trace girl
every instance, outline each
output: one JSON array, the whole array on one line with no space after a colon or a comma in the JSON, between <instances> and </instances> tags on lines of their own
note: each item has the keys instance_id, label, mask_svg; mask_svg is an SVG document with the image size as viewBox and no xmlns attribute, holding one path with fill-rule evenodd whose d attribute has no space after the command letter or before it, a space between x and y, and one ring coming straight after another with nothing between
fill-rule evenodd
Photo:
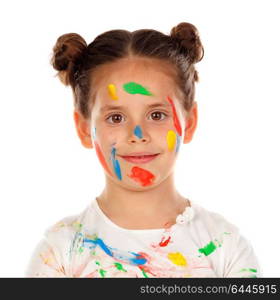
<instances>
[{"instance_id":1,"label":"girl","mask_svg":"<svg viewBox=\"0 0 280 300\"><path fill-rule=\"evenodd\" d=\"M65 34L59 37L53 49L52 64L62 82L72 88L74 100L74 119L78 135L83 146L87 148L94 148L104 171L106 184L101 194L93 199L83 211L76 215L66 217L47 229L44 237L37 246L26 270L26 277L243 277L259 277L260 273L258 262L250 243L240 235L238 228L226 220L220 215L205 209L194 201L187 199L176 190L174 179L174 167L181 145L191 142L197 123L197 104L194 100L195 84L199 77L194 65L203 58L204 52L196 26L183 22L172 29L169 36L151 29L144 29L131 32L124 30L112 30L99 35L89 46L80 35L73 33Z\"/></svg>"}]
</instances>

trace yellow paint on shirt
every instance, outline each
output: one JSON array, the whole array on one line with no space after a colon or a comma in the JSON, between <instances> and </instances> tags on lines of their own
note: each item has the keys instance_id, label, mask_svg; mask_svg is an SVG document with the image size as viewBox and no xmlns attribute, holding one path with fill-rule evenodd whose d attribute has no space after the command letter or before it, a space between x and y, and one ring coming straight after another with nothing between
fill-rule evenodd
<instances>
[{"instance_id":1,"label":"yellow paint on shirt","mask_svg":"<svg viewBox=\"0 0 280 300\"><path fill-rule=\"evenodd\" d=\"M113 84L109 84L108 86L108 90L109 94L113 100L118 100L118 98L116 94L116 86Z\"/></svg>"},{"instance_id":2,"label":"yellow paint on shirt","mask_svg":"<svg viewBox=\"0 0 280 300\"><path fill-rule=\"evenodd\" d=\"M43 263L47 265L52 266L54 265L54 259L50 252L42 252L44 253L40 253L40 256L43 261Z\"/></svg>"},{"instance_id":3,"label":"yellow paint on shirt","mask_svg":"<svg viewBox=\"0 0 280 300\"><path fill-rule=\"evenodd\" d=\"M170 260L175 264L179 266L187 266L187 262L185 258L181 253L177 252L175 253L169 253L168 256L169 260Z\"/></svg>"},{"instance_id":4,"label":"yellow paint on shirt","mask_svg":"<svg viewBox=\"0 0 280 300\"><path fill-rule=\"evenodd\" d=\"M167 139L168 148L171 152L174 148L176 143L176 134L173 130L169 130L167 134L166 140Z\"/></svg>"}]
</instances>

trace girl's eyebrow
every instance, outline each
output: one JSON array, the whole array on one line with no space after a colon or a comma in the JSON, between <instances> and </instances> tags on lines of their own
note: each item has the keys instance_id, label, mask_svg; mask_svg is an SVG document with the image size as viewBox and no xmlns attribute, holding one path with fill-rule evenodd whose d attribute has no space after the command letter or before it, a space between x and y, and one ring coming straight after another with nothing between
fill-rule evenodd
<instances>
[{"instance_id":1,"label":"girl's eyebrow","mask_svg":"<svg viewBox=\"0 0 280 300\"><path fill-rule=\"evenodd\" d=\"M112 105L104 105L101 109L100 111L102 112L106 111L122 109L126 109L125 108L124 106ZM160 107L171 108L171 106L168 102L164 103L160 102L158 103L154 103L147 106L149 108Z\"/></svg>"}]
</instances>

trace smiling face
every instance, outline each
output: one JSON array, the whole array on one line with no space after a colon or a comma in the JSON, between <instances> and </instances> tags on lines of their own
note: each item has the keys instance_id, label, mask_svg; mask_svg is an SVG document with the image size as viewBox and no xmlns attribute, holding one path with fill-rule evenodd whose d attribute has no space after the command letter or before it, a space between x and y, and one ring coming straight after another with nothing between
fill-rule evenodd
<instances>
[{"instance_id":1,"label":"smiling face","mask_svg":"<svg viewBox=\"0 0 280 300\"><path fill-rule=\"evenodd\" d=\"M185 130L187 114L179 100L176 85L172 78L175 76L173 67L164 62L148 59L136 58L120 60L102 67L98 71L98 79L93 82L95 89L95 101L92 107L89 128L91 135L91 141L96 150L97 155L107 175L111 177L114 182L135 191L151 188L165 180L172 172L182 142L188 142L185 136Z\"/></svg>"}]
</instances>

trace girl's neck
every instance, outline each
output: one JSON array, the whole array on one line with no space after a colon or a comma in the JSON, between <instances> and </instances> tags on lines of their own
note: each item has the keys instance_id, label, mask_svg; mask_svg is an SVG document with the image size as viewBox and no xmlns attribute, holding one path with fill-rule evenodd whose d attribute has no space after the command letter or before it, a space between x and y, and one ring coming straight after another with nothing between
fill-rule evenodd
<instances>
[{"instance_id":1,"label":"girl's neck","mask_svg":"<svg viewBox=\"0 0 280 300\"><path fill-rule=\"evenodd\" d=\"M121 186L116 184L108 177L106 177L106 186L102 193L96 198L100 207L107 216L112 219L127 220L135 220L135 222L140 222L140 220L168 220L176 218L177 215L183 212L185 208L189 205L188 201L178 193L174 185L173 172L167 179L154 188L152 189L141 191L134 191L126 189Z\"/></svg>"}]
</instances>

